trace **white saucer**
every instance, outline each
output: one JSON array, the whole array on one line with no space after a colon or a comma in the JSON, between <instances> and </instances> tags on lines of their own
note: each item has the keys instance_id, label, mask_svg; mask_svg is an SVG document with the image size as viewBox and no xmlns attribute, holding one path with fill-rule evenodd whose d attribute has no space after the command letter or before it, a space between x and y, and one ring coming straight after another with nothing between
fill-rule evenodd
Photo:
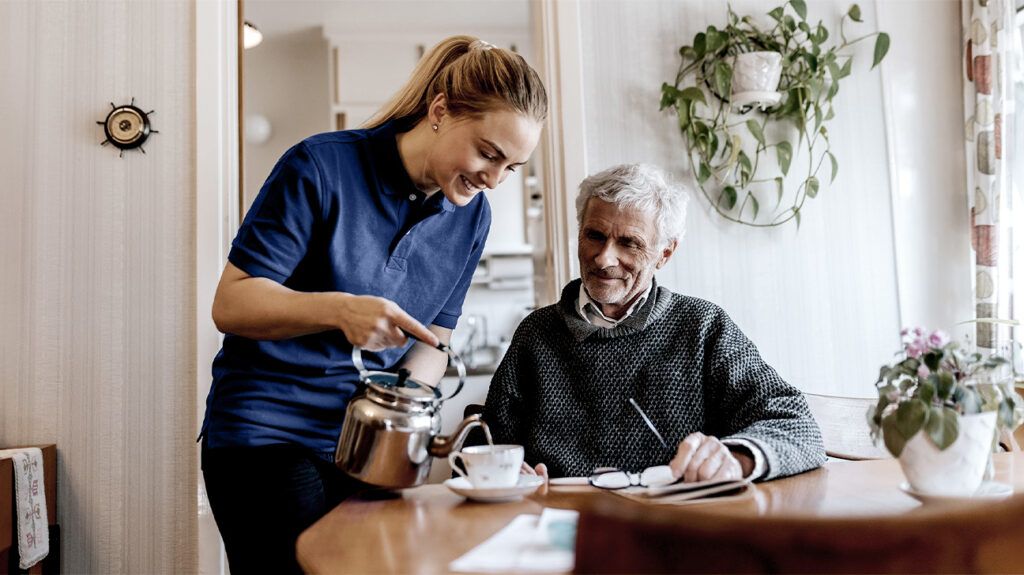
<instances>
[{"instance_id":1,"label":"white saucer","mask_svg":"<svg viewBox=\"0 0 1024 575\"><path fill-rule=\"evenodd\" d=\"M926 494L915 490L906 482L902 482L898 487L904 492L924 504L935 503L959 503L1002 499L1013 495L1013 487L1007 484L991 481L983 481L981 485L973 495L967 496L953 496Z\"/></svg>"},{"instance_id":2,"label":"white saucer","mask_svg":"<svg viewBox=\"0 0 1024 575\"><path fill-rule=\"evenodd\" d=\"M535 491L543 484L543 480L540 476L523 474L519 476L518 484L512 487L474 488L470 482L465 477L458 477L446 480L443 484L449 489L457 494L476 501L485 502L502 502L515 501Z\"/></svg>"}]
</instances>

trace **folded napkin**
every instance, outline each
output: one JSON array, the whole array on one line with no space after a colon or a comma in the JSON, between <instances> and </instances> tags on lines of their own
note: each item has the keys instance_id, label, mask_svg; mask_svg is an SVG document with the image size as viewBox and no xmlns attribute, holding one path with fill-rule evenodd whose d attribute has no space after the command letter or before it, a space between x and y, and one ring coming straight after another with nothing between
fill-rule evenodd
<instances>
[{"instance_id":1,"label":"folded napkin","mask_svg":"<svg viewBox=\"0 0 1024 575\"><path fill-rule=\"evenodd\" d=\"M573 569L575 532L578 515L577 511L545 508L540 516L524 514L518 516L498 533L454 561L448 566L453 572L568 572Z\"/></svg>"},{"instance_id":2,"label":"folded napkin","mask_svg":"<svg viewBox=\"0 0 1024 575\"><path fill-rule=\"evenodd\" d=\"M42 453L39 448L16 449L0 450L0 458L12 458L14 469L19 562L20 569L27 570L47 556L49 549L47 512L43 474L43 462Z\"/></svg>"}]
</instances>

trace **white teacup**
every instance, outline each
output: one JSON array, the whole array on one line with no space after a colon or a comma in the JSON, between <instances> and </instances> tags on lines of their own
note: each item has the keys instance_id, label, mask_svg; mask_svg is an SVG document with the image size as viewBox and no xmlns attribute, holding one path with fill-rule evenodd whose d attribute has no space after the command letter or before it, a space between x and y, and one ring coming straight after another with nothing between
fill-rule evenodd
<instances>
[{"instance_id":1,"label":"white teacup","mask_svg":"<svg viewBox=\"0 0 1024 575\"><path fill-rule=\"evenodd\" d=\"M461 476L467 479L474 488L495 488L512 487L517 485L524 457L524 448L520 445L486 445L466 447L461 451L449 454L449 462L452 468ZM466 470L465 474L456 463L459 459Z\"/></svg>"}]
</instances>

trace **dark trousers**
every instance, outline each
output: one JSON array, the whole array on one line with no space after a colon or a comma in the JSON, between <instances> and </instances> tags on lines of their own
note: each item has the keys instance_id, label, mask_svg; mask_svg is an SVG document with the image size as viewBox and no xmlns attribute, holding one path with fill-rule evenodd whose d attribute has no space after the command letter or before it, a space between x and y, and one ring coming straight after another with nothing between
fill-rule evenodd
<instances>
[{"instance_id":1,"label":"dark trousers","mask_svg":"<svg viewBox=\"0 0 1024 575\"><path fill-rule=\"evenodd\" d=\"M202 451L202 468L207 493L214 516L225 545L232 575L243 575L251 573L302 573L295 556L295 544L299 534L348 496L363 488L364 484L352 479L336 468L333 462L306 448L286 444L256 447L232 447L208 448L204 441Z\"/></svg>"}]
</instances>

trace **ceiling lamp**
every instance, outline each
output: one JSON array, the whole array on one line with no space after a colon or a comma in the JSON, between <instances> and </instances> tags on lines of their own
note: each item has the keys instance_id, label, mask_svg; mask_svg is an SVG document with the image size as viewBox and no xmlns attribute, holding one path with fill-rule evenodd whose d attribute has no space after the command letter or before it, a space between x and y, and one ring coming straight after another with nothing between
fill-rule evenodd
<instances>
[{"instance_id":1,"label":"ceiling lamp","mask_svg":"<svg viewBox=\"0 0 1024 575\"><path fill-rule=\"evenodd\" d=\"M243 21L243 45L245 49L250 49L260 44L263 39L263 35L255 25L248 21Z\"/></svg>"}]
</instances>

